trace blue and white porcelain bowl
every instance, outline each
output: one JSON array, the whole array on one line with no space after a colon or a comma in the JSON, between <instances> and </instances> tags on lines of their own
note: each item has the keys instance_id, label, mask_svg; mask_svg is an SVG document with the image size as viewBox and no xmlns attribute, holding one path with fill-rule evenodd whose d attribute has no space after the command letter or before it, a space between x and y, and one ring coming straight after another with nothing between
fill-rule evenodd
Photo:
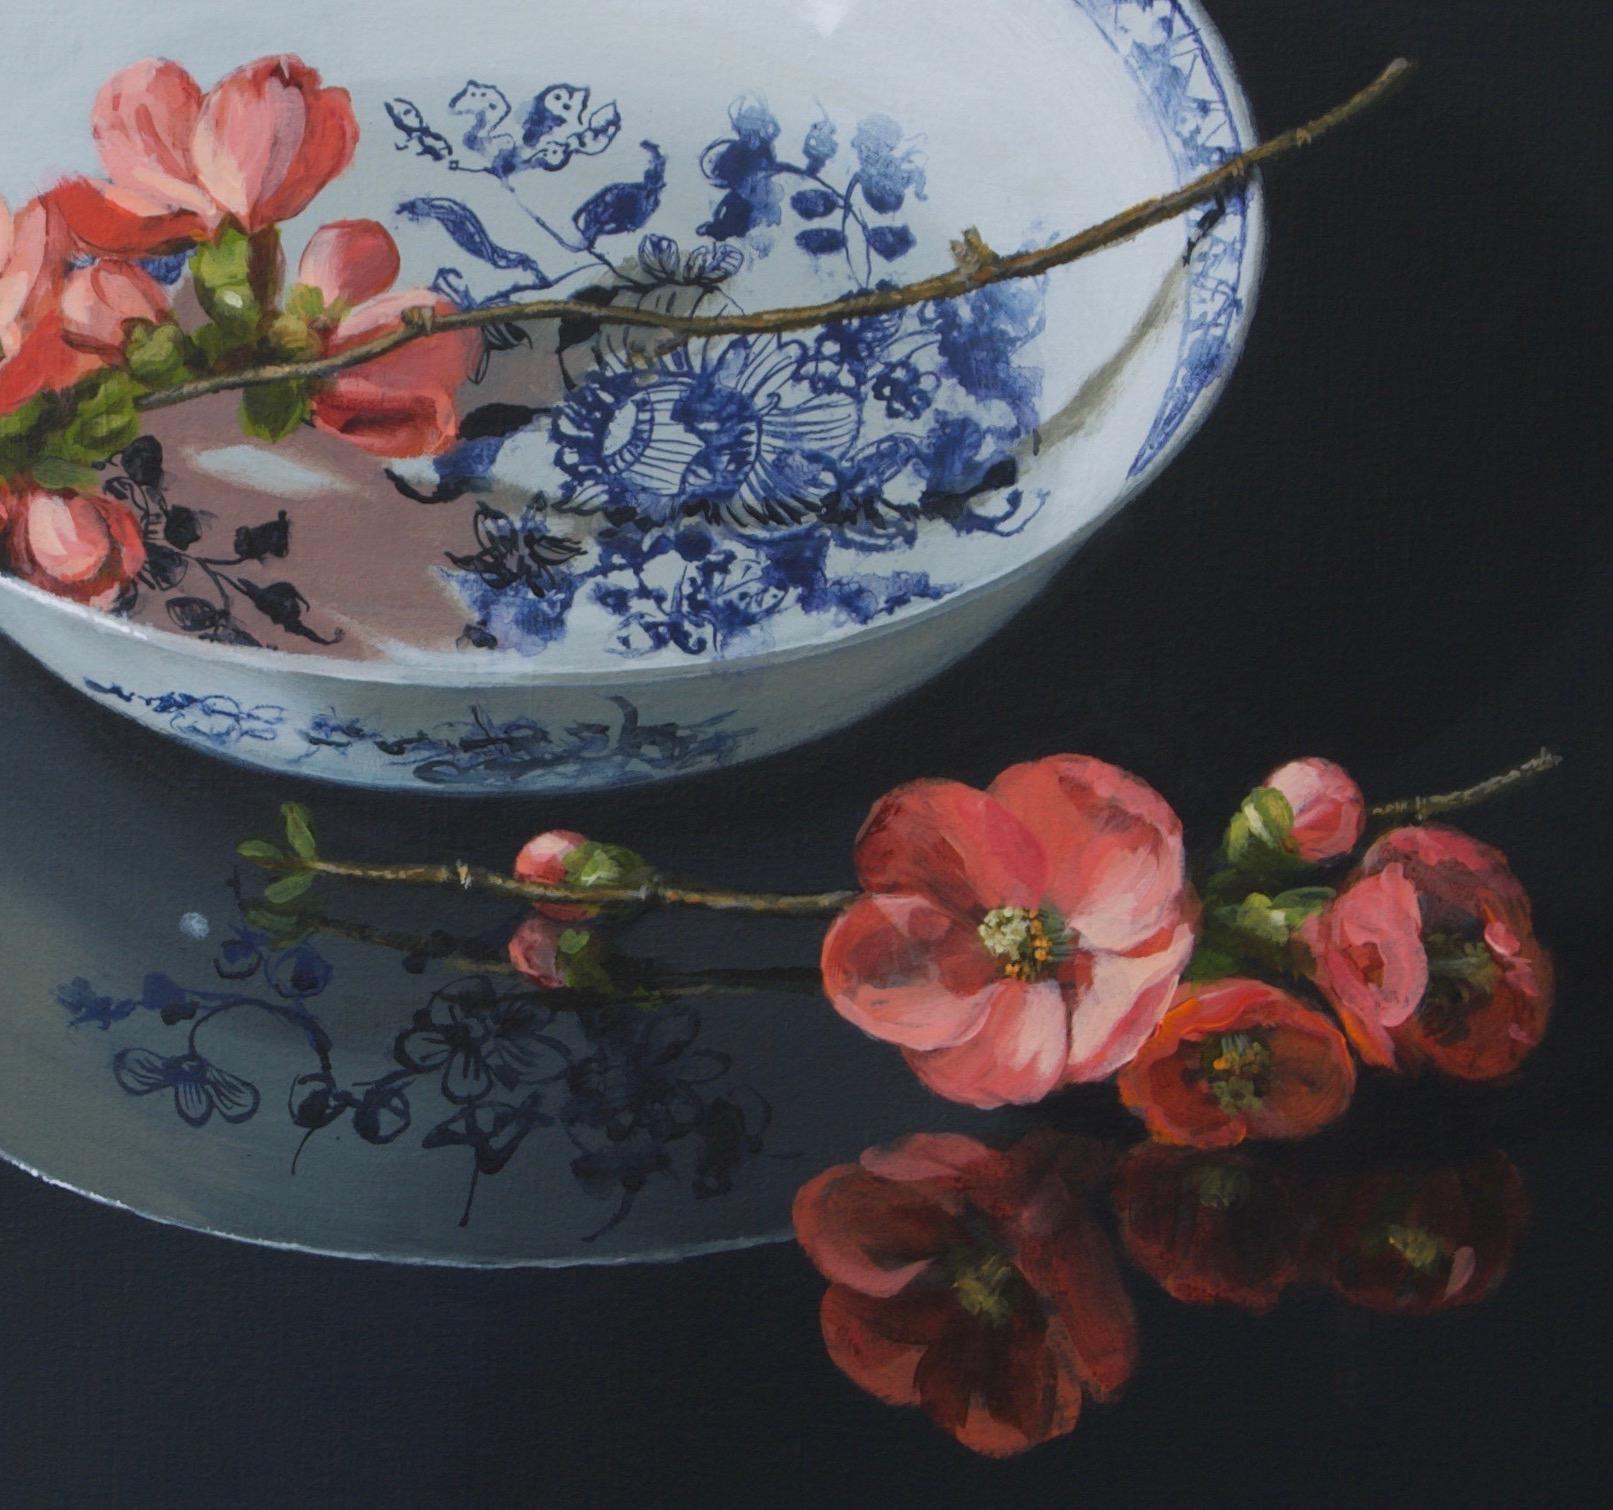
<instances>
[{"instance_id":1,"label":"blue and white porcelain bowl","mask_svg":"<svg viewBox=\"0 0 1613 1510\"><path fill-rule=\"evenodd\" d=\"M229 396L153 415L150 437L110 466L157 544L134 610L118 619L0 579L0 629L97 701L200 749L314 777L376 787L502 791L615 787L764 756L861 718L975 647L1040 590L1089 530L1163 468L1208 411L1241 346L1260 272L1264 221L1256 187L1038 280L796 336L698 341L648 367L632 358L650 336L588 321L489 329L483 375L463 396L463 441L432 461L386 465L312 429L273 449L242 443ZM15 200L53 169L93 169L88 108L102 79L140 56L176 57L206 84L257 54L294 51L352 94L362 133L356 162L284 235L291 258L321 221L367 215L392 227L411 283L468 305L539 293L705 313L814 302L950 266L950 242L969 225L1001 252L1047 243L1200 174L1255 140L1227 51L1194 0L604 0L587 6L517 0L394 0L383 11L300 0L239 9L193 0L159 0L110 15L92 0L70 0L22 40L0 108L0 188Z\"/></svg>"}]
</instances>

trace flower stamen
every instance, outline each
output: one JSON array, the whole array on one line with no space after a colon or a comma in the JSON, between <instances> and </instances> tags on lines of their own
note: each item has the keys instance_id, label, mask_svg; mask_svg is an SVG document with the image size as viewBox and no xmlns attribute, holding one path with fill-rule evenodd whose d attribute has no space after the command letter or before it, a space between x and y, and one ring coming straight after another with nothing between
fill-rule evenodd
<instances>
[{"instance_id":1,"label":"flower stamen","mask_svg":"<svg viewBox=\"0 0 1613 1510\"><path fill-rule=\"evenodd\" d=\"M1262 1105L1271 1064L1271 1051L1257 1035L1250 1033L1234 1033L1207 1040L1204 1045L1202 1066L1210 1092L1223 1112L1230 1114L1255 1110Z\"/></svg>"},{"instance_id":2,"label":"flower stamen","mask_svg":"<svg viewBox=\"0 0 1613 1510\"><path fill-rule=\"evenodd\" d=\"M1022 907L1004 906L989 911L978 927L978 934L988 953L1003 961L1002 972L1008 979L1037 980L1062 955L1055 937L1057 932L1045 916Z\"/></svg>"}]
</instances>

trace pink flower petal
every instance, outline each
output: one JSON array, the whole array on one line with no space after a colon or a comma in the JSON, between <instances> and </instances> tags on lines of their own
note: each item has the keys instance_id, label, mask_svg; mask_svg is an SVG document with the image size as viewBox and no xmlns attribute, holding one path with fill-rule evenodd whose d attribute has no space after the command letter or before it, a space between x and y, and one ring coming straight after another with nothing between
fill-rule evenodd
<instances>
[{"instance_id":1,"label":"pink flower petal","mask_svg":"<svg viewBox=\"0 0 1613 1510\"><path fill-rule=\"evenodd\" d=\"M386 228L374 220L354 219L329 223L319 228L306 245L298 266L298 282L319 288L328 306L342 300L350 307L379 296L392 286L401 268L397 246Z\"/></svg>"},{"instance_id":2,"label":"pink flower petal","mask_svg":"<svg viewBox=\"0 0 1613 1510\"><path fill-rule=\"evenodd\" d=\"M875 896L861 898L838 917L827 934L822 951L823 988L837 1011L870 1035L911 1048L933 1049L959 1043L977 1031L1008 982L980 941L975 925L921 897Z\"/></svg>"},{"instance_id":3,"label":"pink flower petal","mask_svg":"<svg viewBox=\"0 0 1613 1510\"><path fill-rule=\"evenodd\" d=\"M1131 949L1174 920L1186 882L1181 824L1164 800L1145 783L1112 765L1084 756L1057 756L1008 768L992 785L989 791L1036 836L1048 860L1046 895L1087 947L1120 950Z\"/></svg>"},{"instance_id":4,"label":"pink flower petal","mask_svg":"<svg viewBox=\"0 0 1613 1510\"><path fill-rule=\"evenodd\" d=\"M163 210L188 210L215 226L220 214L210 195L197 183L190 147L202 105L202 91L190 74L174 62L149 58L124 69L108 80L96 98L92 113L93 132L100 157L115 185L138 193Z\"/></svg>"},{"instance_id":5,"label":"pink flower petal","mask_svg":"<svg viewBox=\"0 0 1613 1510\"><path fill-rule=\"evenodd\" d=\"M1038 907L1047 877L1043 855L1035 837L989 795L955 781L920 780L898 787L876 804L858 835L855 852L858 873L866 890L927 895L963 914L982 913L1000 906Z\"/></svg>"},{"instance_id":6,"label":"pink flower petal","mask_svg":"<svg viewBox=\"0 0 1613 1510\"><path fill-rule=\"evenodd\" d=\"M956 1046L927 1051L903 1049L912 1069L927 1086L948 1099L983 1108L1007 1104L1028 1104L1041 1100L1059 1084L1069 1057L1069 1015L1059 986L1048 980L1034 984L1005 980L978 1032Z\"/></svg>"},{"instance_id":7,"label":"pink flower petal","mask_svg":"<svg viewBox=\"0 0 1613 1510\"><path fill-rule=\"evenodd\" d=\"M1084 969L1085 981L1073 992L1066 988L1067 999L1072 998L1069 1059L1062 1079L1065 1084L1105 1079L1134 1057L1168 1010L1180 976L1193 952L1196 928L1191 917L1165 931L1145 949L1133 954L1098 953L1092 956Z\"/></svg>"}]
</instances>

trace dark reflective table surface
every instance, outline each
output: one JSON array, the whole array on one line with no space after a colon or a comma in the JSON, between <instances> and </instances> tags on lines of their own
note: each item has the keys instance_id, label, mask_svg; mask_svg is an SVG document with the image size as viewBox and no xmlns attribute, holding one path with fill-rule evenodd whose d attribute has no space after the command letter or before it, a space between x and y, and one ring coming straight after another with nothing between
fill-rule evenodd
<instances>
[{"instance_id":1,"label":"dark reflective table surface","mask_svg":"<svg viewBox=\"0 0 1613 1510\"><path fill-rule=\"evenodd\" d=\"M859 728L766 765L611 797L537 804L383 798L261 779L142 735L0 646L4 1065L0 1072L0 1149L54 1180L163 1219L152 1223L0 1165L1 1456L10 1504L823 1504L1578 1504L1604 1478L1613 1027L1605 1006L1608 748L1608 205L1601 192L1613 31L1600 3L1217 0L1213 7L1267 128L1349 93L1395 51L1421 57L1423 77L1395 108L1272 180L1272 258L1248 354L1215 417L1167 477L1108 526L1033 610L949 675ZM1555 1025L1514 1084L1484 1087L1368 1078L1344 1123L1302 1149L1218 1162L1129 1153L1136 1127L1105 1090L1075 1092L1026 1117L971 1113L923 1094L896 1057L803 996L764 992L698 1003L665 1017L546 1021L507 1001L492 1039L459 1031L489 983L339 938L276 951L243 930L230 884L236 839L268 830L281 800L307 801L331 852L504 864L528 834L556 824L630 842L676 870L774 890L846 884L852 835L874 797L915 774L983 781L1018 758L1087 750L1145 775L1201 836L1277 760L1314 751L1340 760L1377 796L1443 788L1508 765L1544 742L1567 758L1549 780L1470 815L1466 827L1509 854L1559 966ZM1005 1463L970 1455L925 1417L859 1390L827 1354L818 1314L827 1283L787 1234L795 1189L875 1143L941 1132L1007 1145L1030 1133L1094 1159L1088 1233L1132 1311L1130 1377L1061 1439ZM682 968L810 967L817 925L666 916L650 920L644 946ZM363 916L388 927L476 930L499 920L452 897L368 895ZM432 1263L361 1263L218 1240L195 1227L286 1245Z\"/></svg>"}]
</instances>

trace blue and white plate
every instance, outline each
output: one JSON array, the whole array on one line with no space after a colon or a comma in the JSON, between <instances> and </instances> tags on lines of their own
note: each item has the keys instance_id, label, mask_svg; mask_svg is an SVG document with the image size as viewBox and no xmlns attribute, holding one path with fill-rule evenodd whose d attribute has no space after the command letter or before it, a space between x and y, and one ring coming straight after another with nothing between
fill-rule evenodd
<instances>
[{"instance_id":1,"label":"blue and white plate","mask_svg":"<svg viewBox=\"0 0 1613 1510\"><path fill-rule=\"evenodd\" d=\"M0 580L0 628L87 695L199 749L317 777L372 786L502 791L612 787L759 757L855 720L961 657L1030 599L1092 528L1164 467L1213 404L1242 344L1261 267L1264 218L1255 188L1038 280L800 335L695 342L647 368L633 357L653 337L591 322L489 329L483 375L464 395L464 440L443 457L387 466L311 429L272 450L242 443L228 396L153 416L151 445L120 466L143 510L192 510L199 527L121 621ZM88 110L101 80L136 57L171 55L206 83L257 54L292 51L352 93L362 133L356 162L285 235L291 256L321 220L364 215L388 222L403 249L405 279L467 305L534 294L702 313L820 301L944 269L965 226L1002 252L1048 243L1202 173L1254 141L1249 112L1223 45L1193 0L779 0L619 0L586 6L515 0L397 0L378 37L373 12L292 0L220 17L203 0L161 0L119 13L68 0L56 26L28 34L0 110L0 189L16 200L52 169L93 169Z\"/></svg>"}]
</instances>

